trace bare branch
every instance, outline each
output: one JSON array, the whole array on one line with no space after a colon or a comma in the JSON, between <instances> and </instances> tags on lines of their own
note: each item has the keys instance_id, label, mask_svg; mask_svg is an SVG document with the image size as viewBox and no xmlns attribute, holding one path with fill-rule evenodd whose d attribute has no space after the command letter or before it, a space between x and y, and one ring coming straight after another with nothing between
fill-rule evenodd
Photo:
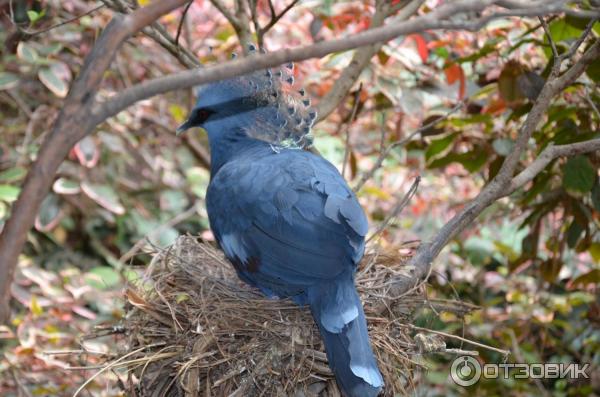
<instances>
[{"instance_id":1,"label":"bare branch","mask_svg":"<svg viewBox=\"0 0 600 397\"><path fill-rule=\"evenodd\" d=\"M96 125L88 116L90 112L96 92L105 72L111 63L117 51L128 38L163 15L184 4L186 0L164 0L139 9L127 16L116 14L101 34L91 52L87 57L79 75L73 84L61 111L26 178L19 196L11 209L11 214L0 235L0 313L0 323L7 320L10 313L9 306L10 288L19 255L26 240L28 231L33 224L40 205L51 186L56 171L74 144L87 135L91 133Z\"/></svg>"},{"instance_id":2,"label":"bare branch","mask_svg":"<svg viewBox=\"0 0 600 397\"><path fill-rule=\"evenodd\" d=\"M454 113L464 106L465 101L461 101L444 115L422 126L405 137L393 142L386 148L382 144L378 158L372 168L367 172L363 174L360 180L353 189L356 192L360 190L368 180L372 178L376 171L382 167L384 161L395 148L402 146L409 142L418 135L450 117Z\"/></svg>"},{"instance_id":3,"label":"bare branch","mask_svg":"<svg viewBox=\"0 0 600 397\"><path fill-rule=\"evenodd\" d=\"M586 151L596 150L598 143L594 140L576 144L548 148L549 152L536 161L522 173L513 178L514 172L521 156L526 147L533 132L537 127L554 97L577 79L591 62L600 57L600 39L596 41L573 66L560 76L548 80L544 86L521 128L512 152L508 155L496 177L472 200L458 213L444 225L432 240L422 244L408 264L414 269L411 277L398 278L391 290L391 295L400 295L405 291L417 285L429 274L433 260L447 243L476 219L482 211L498 199L506 196L539 173L551 160L551 156L569 155Z\"/></svg>"},{"instance_id":4,"label":"bare branch","mask_svg":"<svg viewBox=\"0 0 600 397\"><path fill-rule=\"evenodd\" d=\"M179 213L164 223L155 228L135 243L131 249L130 249L117 260L122 264L124 264L129 260L138 254L139 251L146 245L148 241L154 240L160 236L160 234L165 232L165 230L171 228L188 219L197 213L199 205L198 202L183 212Z\"/></svg>"},{"instance_id":5,"label":"bare branch","mask_svg":"<svg viewBox=\"0 0 600 397\"><path fill-rule=\"evenodd\" d=\"M236 17L221 1L222 0L210 0L214 7L218 9L221 13L235 29L239 22Z\"/></svg>"},{"instance_id":6,"label":"bare branch","mask_svg":"<svg viewBox=\"0 0 600 397\"><path fill-rule=\"evenodd\" d=\"M538 18L542 27L551 46L552 51L555 62L559 58L559 54L555 43L553 39L548 26L544 18L540 17Z\"/></svg>"},{"instance_id":7,"label":"bare branch","mask_svg":"<svg viewBox=\"0 0 600 397\"><path fill-rule=\"evenodd\" d=\"M360 95L362 91L362 82L354 95L354 101L352 110L348 119L345 125L345 133L346 139L344 156L342 166L342 170L341 174L344 178L347 165L350 152L350 127L356 119L358 109L360 102Z\"/></svg>"},{"instance_id":8,"label":"bare branch","mask_svg":"<svg viewBox=\"0 0 600 397\"><path fill-rule=\"evenodd\" d=\"M252 33L250 29L250 21L249 14L246 9L247 4L245 0L235 0L236 10L236 14L237 26L234 26L237 35L241 45L244 54L248 55L249 53L248 45L253 43Z\"/></svg>"},{"instance_id":9,"label":"bare branch","mask_svg":"<svg viewBox=\"0 0 600 397\"><path fill-rule=\"evenodd\" d=\"M569 157L579 154L588 153L596 151L600 151L600 138L571 144L555 146L551 145L544 149L540 155L526 168L518 174L511 180L510 187L507 193L508 195L527 183L532 181L534 177L540 173L543 169L555 159L559 157Z\"/></svg>"},{"instance_id":10,"label":"bare branch","mask_svg":"<svg viewBox=\"0 0 600 397\"><path fill-rule=\"evenodd\" d=\"M589 105L592 109L596 115L599 120L600 120L600 111L599 109L592 99L590 95L590 93L587 87L586 86L584 94L584 98Z\"/></svg>"},{"instance_id":11,"label":"bare branch","mask_svg":"<svg viewBox=\"0 0 600 397\"><path fill-rule=\"evenodd\" d=\"M258 44L262 47L264 35L288 12L297 4L299 0L293 0L280 14L275 14L273 6L271 2L269 2L271 9L272 14L271 15L271 19L268 24L263 27L259 27L257 23L255 22L257 28L257 32Z\"/></svg>"},{"instance_id":12,"label":"bare branch","mask_svg":"<svg viewBox=\"0 0 600 397\"><path fill-rule=\"evenodd\" d=\"M103 4L93 8L86 12L78 15L56 24L49 27L45 28L35 31L29 31L22 29L20 30L30 37L34 37L34 36L49 32L50 31L78 20L85 16L88 16L101 9L106 5Z\"/></svg>"},{"instance_id":13,"label":"bare branch","mask_svg":"<svg viewBox=\"0 0 600 397\"><path fill-rule=\"evenodd\" d=\"M383 44L384 43L380 42L359 48L355 53L349 65L344 70L333 86L319 102L317 108L318 117L317 122L326 118L339 104L346 96L359 77L361 73L370 62L374 55L380 51ZM370 29L382 26L386 18L391 12L391 6L389 1L388 0L378 1L376 10L371 21ZM404 7L400 15L395 18L399 21L406 20L414 14L425 0L413 0L408 3L404 3Z\"/></svg>"},{"instance_id":14,"label":"bare branch","mask_svg":"<svg viewBox=\"0 0 600 397\"><path fill-rule=\"evenodd\" d=\"M142 32L155 41L166 50L182 64L185 68L195 68L201 66L200 62L192 52L186 48L179 45L177 41L170 35L163 25L158 22L154 22L149 26L145 27ZM101 0L110 8L125 14L131 13L134 9L131 5L123 0Z\"/></svg>"},{"instance_id":15,"label":"bare branch","mask_svg":"<svg viewBox=\"0 0 600 397\"><path fill-rule=\"evenodd\" d=\"M387 41L402 35L434 29L459 30L476 30L491 20L509 15L516 16L534 16L567 10L562 2L551 1L542 6L531 8L524 4L524 8L490 15L470 21L447 20L451 17L461 13L481 11L500 0L462 0L448 3L425 15L417 17L401 23L376 28L341 39L326 41L303 47L280 50L263 55L232 60L223 64L205 68L180 72L175 74L150 80L128 89L113 97L108 101L94 108L92 117L97 124L107 118L115 115L127 107L140 100L162 93L233 77L258 70L277 66L292 61L299 61L322 56L335 52L343 51L379 42Z\"/></svg>"},{"instance_id":16,"label":"bare branch","mask_svg":"<svg viewBox=\"0 0 600 397\"><path fill-rule=\"evenodd\" d=\"M571 47L568 52L562 55L563 59L568 59L572 58L585 40L589 35L595 23L598 21L599 17L597 15L596 18L592 18L588 23L585 30Z\"/></svg>"},{"instance_id":17,"label":"bare branch","mask_svg":"<svg viewBox=\"0 0 600 397\"><path fill-rule=\"evenodd\" d=\"M191 0L185 7L182 13L182 15L180 21L178 25L177 32L175 38L175 46L179 48L179 41L180 37L187 13L193 3L193 1Z\"/></svg>"},{"instance_id":18,"label":"bare branch","mask_svg":"<svg viewBox=\"0 0 600 397\"><path fill-rule=\"evenodd\" d=\"M392 220L398 216L399 216L402 211L410 202L413 196L416 194L421 178L420 176L417 176L411 186L407 192L403 197L395 206L386 217L378 226L371 236L365 241L368 243L376 237L385 230L385 229Z\"/></svg>"}]
</instances>

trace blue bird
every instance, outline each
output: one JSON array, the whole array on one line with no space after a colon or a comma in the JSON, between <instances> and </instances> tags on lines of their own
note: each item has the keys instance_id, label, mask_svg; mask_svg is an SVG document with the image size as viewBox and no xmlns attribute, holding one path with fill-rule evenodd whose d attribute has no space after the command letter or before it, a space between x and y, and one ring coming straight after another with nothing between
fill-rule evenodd
<instances>
[{"instance_id":1,"label":"blue bird","mask_svg":"<svg viewBox=\"0 0 600 397\"><path fill-rule=\"evenodd\" d=\"M317 117L302 89L297 100L284 82L294 83L283 67L278 73L265 71L206 85L199 90L197 101L187 120L178 129L178 133L192 127L203 127L208 134L211 154L211 179L207 190L206 203L211 228L218 243L242 280L259 289L268 297L291 298L300 305L309 305L324 342L330 367L344 396L351 397L377 396L384 384L371 348L363 308L354 283L354 276L359 262L363 255L368 224L364 213L354 194L336 168L323 158L301 149L313 142L309 130Z\"/></svg>"}]
</instances>

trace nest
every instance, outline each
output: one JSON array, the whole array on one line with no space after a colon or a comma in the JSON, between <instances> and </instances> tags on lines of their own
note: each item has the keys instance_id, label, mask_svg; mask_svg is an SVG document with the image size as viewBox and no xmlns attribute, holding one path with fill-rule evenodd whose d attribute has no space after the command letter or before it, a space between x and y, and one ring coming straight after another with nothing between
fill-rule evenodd
<instances>
[{"instance_id":1,"label":"nest","mask_svg":"<svg viewBox=\"0 0 600 397\"><path fill-rule=\"evenodd\" d=\"M127 298L129 302L124 326L129 338L128 351L120 362L127 363L129 374L127 389L130 395L147 396L341 396L328 366L323 344L308 308L299 307L289 300L270 300L240 281L220 251L189 236L183 236L171 247L155 254L144 280L128 289ZM417 349L408 328L400 325L410 323L411 312L425 303L416 291L403 297L394 311L384 310L385 314L377 314L373 308L380 307L388 283L392 276L406 271L405 261L380 254L365 256L357 275L357 284L368 320L370 338L384 378L386 396L411 393L413 386L415 364L408 356Z\"/></svg>"}]
</instances>

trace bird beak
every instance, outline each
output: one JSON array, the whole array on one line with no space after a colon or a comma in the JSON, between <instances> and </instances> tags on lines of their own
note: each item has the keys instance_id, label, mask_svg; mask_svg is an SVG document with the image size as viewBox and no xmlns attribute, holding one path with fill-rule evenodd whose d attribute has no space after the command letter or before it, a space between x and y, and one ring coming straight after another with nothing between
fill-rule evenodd
<instances>
[{"instance_id":1,"label":"bird beak","mask_svg":"<svg viewBox=\"0 0 600 397\"><path fill-rule=\"evenodd\" d=\"M191 127L189 119L188 119L176 129L176 135L178 136L180 135Z\"/></svg>"}]
</instances>

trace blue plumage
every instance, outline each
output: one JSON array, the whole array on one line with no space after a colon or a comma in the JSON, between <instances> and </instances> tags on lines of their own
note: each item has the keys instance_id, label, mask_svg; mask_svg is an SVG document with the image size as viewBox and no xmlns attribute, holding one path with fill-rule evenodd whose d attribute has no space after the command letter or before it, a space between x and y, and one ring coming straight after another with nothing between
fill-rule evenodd
<instances>
[{"instance_id":1,"label":"blue plumage","mask_svg":"<svg viewBox=\"0 0 600 397\"><path fill-rule=\"evenodd\" d=\"M335 167L321 157L300 149L310 143L310 127L317 115L303 103L299 104L283 90L280 81L270 72L251 75L211 84L200 90L197 104L179 131L201 125L208 133L211 152L211 179L206 199L211 229L228 259L232 262L240 278L259 289L268 296L290 297L300 305L309 304L325 344L329 363L345 396L376 396L384 384L370 346L364 312L354 284L354 273L364 251L367 220L355 196ZM290 79L282 71L282 81Z\"/></svg>"}]
</instances>

